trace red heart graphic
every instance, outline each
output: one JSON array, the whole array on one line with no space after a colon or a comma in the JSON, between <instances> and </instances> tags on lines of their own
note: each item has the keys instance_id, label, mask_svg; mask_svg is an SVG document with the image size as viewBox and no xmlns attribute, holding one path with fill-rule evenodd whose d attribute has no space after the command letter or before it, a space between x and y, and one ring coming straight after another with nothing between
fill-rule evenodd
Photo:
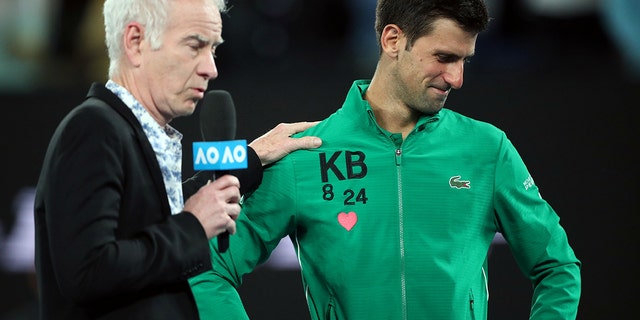
<instances>
[{"instance_id":1,"label":"red heart graphic","mask_svg":"<svg viewBox=\"0 0 640 320\"><path fill-rule=\"evenodd\" d=\"M351 212L347 213L342 212L338 214L338 222L348 231L350 231L356 223L358 218L357 219L357 215L355 212Z\"/></svg>"}]
</instances>

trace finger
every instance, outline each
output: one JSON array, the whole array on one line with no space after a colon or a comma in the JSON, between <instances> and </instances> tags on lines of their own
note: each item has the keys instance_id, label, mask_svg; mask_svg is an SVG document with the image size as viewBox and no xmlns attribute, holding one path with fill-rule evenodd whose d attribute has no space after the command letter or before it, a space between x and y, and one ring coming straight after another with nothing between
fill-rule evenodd
<instances>
[{"instance_id":1,"label":"finger","mask_svg":"<svg viewBox=\"0 0 640 320\"><path fill-rule=\"evenodd\" d=\"M227 222L226 231L230 234L235 234L236 232L236 224L233 220L228 223Z\"/></svg>"},{"instance_id":2,"label":"finger","mask_svg":"<svg viewBox=\"0 0 640 320\"><path fill-rule=\"evenodd\" d=\"M240 187L240 183L238 178L232 175L224 175L220 177L219 177L211 183L209 184L213 184L217 189L223 189L231 187L235 187L239 188Z\"/></svg>"},{"instance_id":3,"label":"finger","mask_svg":"<svg viewBox=\"0 0 640 320\"><path fill-rule=\"evenodd\" d=\"M216 199L225 203L237 203L240 201L241 197L239 185L234 183L227 183L224 181L222 181L226 179L220 179L201 187L204 188L208 188L204 191L207 198L212 199ZM237 180L234 176L233 178Z\"/></svg>"},{"instance_id":4,"label":"finger","mask_svg":"<svg viewBox=\"0 0 640 320\"><path fill-rule=\"evenodd\" d=\"M303 149L316 148L321 146L322 142L323 141L319 138L314 136L305 136L307 137L295 138L290 140L291 142L291 147L290 151L294 151L299 149Z\"/></svg>"},{"instance_id":5,"label":"finger","mask_svg":"<svg viewBox=\"0 0 640 320\"><path fill-rule=\"evenodd\" d=\"M312 127L318 124L321 121L316 121L312 122L302 122L290 123L288 126L288 131L292 134L300 132Z\"/></svg>"},{"instance_id":6,"label":"finger","mask_svg":"<svg viewBox=\"0 0 640 320\"><path fill-rule=\"evenodd\" d=\"M228 206L227 213L231 219L235 221L239 216L241 209L239 204L237 203L233 203Z\"/></svg>"}]
</instances>

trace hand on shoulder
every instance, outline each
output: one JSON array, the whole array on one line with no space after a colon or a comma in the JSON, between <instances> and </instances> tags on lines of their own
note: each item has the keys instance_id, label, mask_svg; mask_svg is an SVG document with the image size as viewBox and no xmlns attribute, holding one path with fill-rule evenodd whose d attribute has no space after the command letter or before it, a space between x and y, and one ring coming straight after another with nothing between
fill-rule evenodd
<instances>
[{"instance_id":1,"label":"hand on shoulder","mask_svg":"<svg viewBox=\"0 0 640 320\"><path fill-rule=\"evenodd\" d=\"M313 122L281 123L263 135L251 142L249 146L254 149L260 159L263 166L270 164L279 160L291 152L301 149L308 149L320 147L322 143L320 138L313 136L309 136L297 138L292 138L291 135L301 132L319 123L318 120Z\"/></svg>"}]
</instances>

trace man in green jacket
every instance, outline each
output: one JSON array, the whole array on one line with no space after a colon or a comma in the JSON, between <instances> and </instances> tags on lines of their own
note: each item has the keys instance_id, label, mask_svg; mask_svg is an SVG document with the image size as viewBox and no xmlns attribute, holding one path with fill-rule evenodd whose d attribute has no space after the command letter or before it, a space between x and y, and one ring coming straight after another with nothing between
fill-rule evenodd
<instances>
[{"instance_id":1,"label":"man in green jacket","mask_svg":"<svg viewBox=\"0 0 640 320\"><path fill-rule=\"evenodd\" d=\"M242 319L247 317L237 291L243 276L265 261L283 237L291 236L300 264L305 294L312 319L486 319L488 303L487 256L491 242L497 232L502 233L521 268L534 286L530 319L575 319L581 290L580 262L574 254L558 216L540 194L522 159L503 131L490 124L471 119L443 107L449 92L462 87L464 62L474 54L477 35L487 27L488 15L482 0L378 0L376 29L380 47L380 57L373 79L354 82L341 109L303 134L321 137L324 143L320 148L294 152L265 170L262 186L246 198L228 252L218 253L215 241L211 241L213 270L190 280L202 319Z\"/></svg>"}]
</instances>

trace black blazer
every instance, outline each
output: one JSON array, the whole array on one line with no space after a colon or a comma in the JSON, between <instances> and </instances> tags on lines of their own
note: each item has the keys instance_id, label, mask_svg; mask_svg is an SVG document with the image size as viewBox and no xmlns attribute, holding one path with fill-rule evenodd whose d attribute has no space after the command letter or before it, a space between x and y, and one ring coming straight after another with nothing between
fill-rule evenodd
<instances>
[{"instance_id":1,"label":"black blazer","mask_svg":"<svg viewBox=\"0 0 640 320\"><path fill-rule=\"evenodd\" d=\"M38 183L35 204L36 244L36 261L41 319L198 319L198 313L187 279L211 268L209 245L204 231L196 218L189 213L171 214L160 168L153 150L140 124L128 107L110 91L100 84L93 84L85 101L66 116L55 131L47 151ZM262 176L260 161L251 149L248 169L240 177L244 193L258 185ZM210 178L210 174L198 174L184 183L185 198L193 193Z\"/></svg>"}]
</instances>

